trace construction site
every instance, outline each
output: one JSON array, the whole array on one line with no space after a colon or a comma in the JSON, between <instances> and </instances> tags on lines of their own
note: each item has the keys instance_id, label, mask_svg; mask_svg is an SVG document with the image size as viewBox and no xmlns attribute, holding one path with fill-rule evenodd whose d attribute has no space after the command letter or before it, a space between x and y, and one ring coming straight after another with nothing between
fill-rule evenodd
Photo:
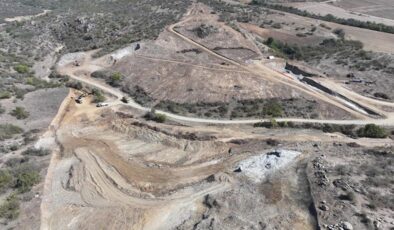
<instances>
[{"instance_id":1,"label":"construction site","mask_svg":"<svg viewBox=\"0 0 394 230\"><path fill-rule=\"evenodd\" d=\"M394 105L391 94L394 82L387 78L367 80L355 70L353 75L342 69L338 69L338 75L347 72L347 78L337 77L331 69L321 70L333 60L321 58L320 62L287 58L284 53L279 53L279 38L291 40L297 43L319 44L333 37L345 43L345 38L337 38L338 34L320 26L313 35L304 38L290 34L290 27L296 25L286 22L274 29L244 21L235 24L229 23L217 9L217 3L210 5L202 1L193 1L179 20L165 27L156 38L135 41L122 48L103 54L100 48L82 51L61 53L55 63L56 79L66 78L67 96L52 107L58 108L50 124L34 143L34 148L48 150L48 167L41 171L44 180L33 187L34 197L21 207L20 220L0 225L6 229L196 229L322 229L337 230L394 229L394 155L393 151L394 117ZM248 1L223 1L246 11ZM281 12L264 12L264 21L282 17ZM364 48L370 49L372 42L363 39ZM309 26L312 19L303 19L302 23ZM292 6L305 7L300 3L287 3ZM331 22L329 26L336 29L336 24ZM381 92L374 90L382 84ZM356 37L358 28L350 36ZM11 106L11 99L4 105Z\"/></svg>"}]
</instances>

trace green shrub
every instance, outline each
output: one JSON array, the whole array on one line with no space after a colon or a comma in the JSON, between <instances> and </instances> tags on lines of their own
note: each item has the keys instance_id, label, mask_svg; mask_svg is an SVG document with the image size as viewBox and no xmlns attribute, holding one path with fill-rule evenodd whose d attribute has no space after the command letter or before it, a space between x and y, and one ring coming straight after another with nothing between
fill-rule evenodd
<instances>
[{"instance_id":1,"label":"green shrub","mask_svg":"<svg viewBox=\"0 0 394 230\"><path fill-rule=\"evenodd\" d=\"M19 158L20 157L9 158L5 163L5 165L11 168L15 168L18 167L23 164L29 161L29 157L25 156L27 157Z\"/></svg>"},{"instance_id":2,"label":"green shrub","mask_svg":"<svg viewBox=\"0 0 394 230\"><path fill-rule=\"evenodd\" d=\"M0 192L4 192L7 188L9 188L13 178L11 174L7 171L5 170L0 170Z\"/></svg>"},{"instance_id":3,"label":"green shrub","mask_svg":"<svg viewBox=\"0 0 394 230\"><path fill-rule=\"evenodd\" d=\"M147 120L152 120L159 123L164 123L166 120L166 116L164 114L160 114L156 113L153 109L152 111L148 112L144 115L144 118Z\"/></svg>"},{"instance_id":4,"label":"green shrub","mask_svg":"<svg viewBox=\"0 0 394 230\"><path fill-rule=\"evenodd\" d=\"M12 95L11 94L9 91L0 91L0 99L6 99L11 98Z\"/></svg>"},{"instance_id":5,"label":"green shrub","mask_svg":"<svg viewBox=\"0 0 394 230\"><path fill-rule=\"evenodd\" d=\"M50 82L34 77L29 77L25 79L25 83L29 85L33 86L37 89L50 88L54 88L60 86L60 84L52 82Z\"/></svg>"},{"instance_id":6,"label":"green shrub","mask_svg":"<svg viewBox=\"0 0 394 230\"><path fill-rule=\"evenodd\" d=\"M0 124L0 140L3 140L12 138L14 135L19 134L23 132L23 129L17 126L10 124Z\"/></svg>"},{"instance_id":7,"label":"green shrub","mask_svg":"<svg viewBox=\"0 0 394 230\"><path fill-rule=\"evenodd\" d=\"M117 72L115 73L113 73L110 78L107 82L109 84L114 87L119 87L121 84L121 80L122 82L123 76L122 77L121 73Z\"/></svg>"},{"instance_id":8,"label":"green shrub","mask_svg":"<svg viewBox=\"0 0 394 230\"><path fill-rule=\"evenodd\" d=\"M269 101L263 108L263 114L267 116L275 117L279 117L282 116L283 112L283 110L281 106L278 102L274 101Z\"/></svg>"},{"instance_id":9,"label":"green shrub","mask_svg":"<svg viewBox=\"0 0 394 230\"><path fill-rule=\"evenodd\" d=\"M359 137L379 138L386 138L388 134L387 135L387 131L383 128L374 124L366 124L365 127L358 129L357 133Z\"/></svg>"},{"instance_id":10,"label":"green shrub","mask_svg":"<svg viewBox=\"0 0 394 230\"><path fill-rule=\"evenodd\" d=\"M11 115L15 117L19 120L25 119L29 117L30 113L27 111L22 107L16 107L15 109L10 112L10 116Z\"/></svg>"},{"instance_id":11,"label":"green shrub","mask_svg":"<svg viewBox=\"0 0 394 230\"><path fill-rule=\"evenodd\" d=\"M287 121L283 121L281 122L277 122L279 127L280 127L284 128L289 127L288 122Z\"/></svg>"},{"instance_id":12,"label":"green shrub","mask_svg":"<svg viewBox=\"0 0 394 230\"><path fill-rule=\"evenodd\" d=\"M38 173L38 172L31 170L26 170L26 171L18 173L16 176L16 180L15 187L20 193L24 193L30 191L32 187L40 181L40 176Z\"/></svg>"},{"instance_id":13,"label":"green shrub","mask_svg":"<svg viewBox=\"0 0 394 230\"><path fill-rule=\"evenodd\" d=\"M15 194L11 194L13 195L8 196L4 202L0 205L0 218L3 218L8 220L12 220L16 219L19 215L19 205L20 207L19 201L16 195Z\"/></svg>"},{"instance_id":14,"label":"green shrub","mask_svg":"<svg viewBox=\"0 0 394 230\"><path fill-rule=\"evenodd\" d=\"M38 149L34 148L29 148L21 153L24 155L35 156L43 156L51 154L49 153L51 152L47 149L39 148Z\"/></svg>"},{"instance_id":15,"label":"green shrub","mask_svg":"<svg viewBox=\"0 0 394 230\"><path fill-rule=\"evenodd\" d=\"M100 103L105 101L106 99L102 92L101 91L97 89L93 89L92 92L94 96L93 101L91 102L96 103Z\"/></svg>"},{"instance_id":16,"label":"green shrub","mask_svg":"<svg viewBox=\"0 0 394 230\"><path fill-rule=\"evenodd\" d=\"M273 128L277 128L279 126L276 120L274 119L269 120L271 121L261 122L256 123L252 126L257 127Z\"/></svg>"},{"instance_id":17,"label":"green shrub","mask_svg":"<svg viewBox=\"0 0 394 230\"><path fill-rule=\"evenodd\" d=\"M83 89L83 86L81 82L74 81L70 81L66 83L66 87L67 87L79 90Z\"/></svg>"},{"instance_id":18,"label":"green shrub","mask_svg":"<svg viewBox=\"0 0 394 230\"><path fill-rule=\"evenodd\" d=\"M28 73L29 71L29 67L27 65L21 64L19 64L15 66L14 69L16 71L19 73L24 74L24 73Z\"/></svg>"},{"instance_id":19,"label":"green shrub","mask_svg":"<svg viewBox=\"0 0 394 230\"><path fill-rule=\"evenodd\" d=\"M21 99L22 100L24 99L24 95L29 92L28 91L28 90L15 87L14 90L15 95L17 99Z\"/></svg>"}]
</instances>

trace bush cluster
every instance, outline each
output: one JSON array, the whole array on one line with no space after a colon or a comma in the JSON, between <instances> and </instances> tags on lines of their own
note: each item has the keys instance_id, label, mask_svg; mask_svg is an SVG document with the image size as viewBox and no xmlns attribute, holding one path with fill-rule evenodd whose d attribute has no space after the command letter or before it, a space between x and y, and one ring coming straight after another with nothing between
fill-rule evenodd
<instances>
[{"instance_id":1,"label":"bush cluster","mask_svg":"<svg viewBox=\"0 0 394 230\"><path fill-rule=\"evenodd\" d=\"M15 66L14 69L16 71L19 73L24 74L29 72L29 67L27 65L23 64L19 64Z\"/></svg>"},{"instance_id":2,"label":"bush cluster","mask_svg":"<svg viewBox=\"0 0 394 230\"><path fill-rule=\"evenodd\" d=\"M15 117L19 120L22 120L28 118L30 114L29 112L24 109L26 108L21 107L17 107L11 111L10 114L11 115Z\"/></svg>"},{"instance_id":3,"label":"bush cluster","mask_svg":"<svg viewBox=\"0 0 394 230\"><path fill-rule=\"evenodd\" d=\"M36 148L32 147L34 148L29 148L21 153L23 154L21 155L37 156L43 156L51 154L49 153L51 152L47 149L40 148Z\"/></svg>"},{"instance_id":4,"label":"bush cluster","mask_svg":"<svg viewBox=\"0 0 394 230\"><path fill-rule=\"evenodd\" d=\"M148 112L144 115L144 117L146 120L150 120L160 123L164 123L166 120L166 116L163 114L156 113L153 109L152 111Z\"/></svg>"},{"instance_id":5,"label":"bush cluster","mask_svg":"<svg viewBox=\"0 0 394 230\"><path fill-rule=\"evenodd\" d=\"M365 127L358 129L357 134L360 137L379 138L386 138L388 135L386 130L385 129L374 124L367 124Z\"/></svg>"},{"instance_id":6,"label":"bush cluster","mask_svg":"<svg viewBox=\"0 0 394 230\"><path fill-rule=\"evenodd\" d=\"M289 128L297 128L314 129L321 130L327 133L333 133L338 132L350 137L355 138L359 137L378 138L386 138L388 135L387 131L382 127L378 126L374 124L368 124L363 127L356 129L356 125L346 125L328 124L308 123L296 124L292 122L278 122L274 119L269 120L271 121L261 122L256 123L252 126L256 127L275 128L281 127L282 128L288 127Z\"/></svg>"},{"instance_id":7,"label":"bush cluster","mask_svg":"<svg viewBox=\"0 0 394 230\"><path fill-rule=\"evenodd\" d=\"M23 129L17 126L10 124L0 124L0 140L3 140L12 138L14 135L19 134L23 132Z\"/></svg>"},{"instance_id":8,"label":"bush cluster","mask_svg":"<svg viewBox=\"0 0 394 230\"><path fill-rule=\"evenodd\" d=\"M97 89L93 89L92 92L92 93L94 97L93 96L93 101L91 102L96 103L100 103L105 101L106 99L102 92L101 91Z\"/></svg>"}]
</instances>

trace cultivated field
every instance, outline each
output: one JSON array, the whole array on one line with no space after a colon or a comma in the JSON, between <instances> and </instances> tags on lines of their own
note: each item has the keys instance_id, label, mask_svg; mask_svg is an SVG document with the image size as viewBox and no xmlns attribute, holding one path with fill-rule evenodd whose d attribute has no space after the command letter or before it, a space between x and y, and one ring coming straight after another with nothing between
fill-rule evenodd
<instances>
[{"instance_id":1,"label":"cultivated field","mask_svg":"<svg viewBox=\"0 0 394 230\"><path fill-rule=\"evenodd\" d=\"M338 18L353 19L361 21L368 21L385 24L385 25L394 26L394 20L392 12L394 8L394 4L390 1L386 0L380 1L359 1L349 0L351 1L341 0L343 1L325 2L313 2L291 3L287 3L283 5L290 6L316 14L325 15L329 14L333 15Z\"/></svg>"},{"instance_id":2,"label":"cultivated field","mask_svg":"<svg viewBox=\"0 0 394 230\"><path fill-rule=\"evenodd\" d=\"M372 1L368 0L342 0L340 1L335 1L333 4L348 10L364 14L371 15L378 17L391 19L394 20L394 12L393 14L394 5L392 1L388 0L376 0Z\"/></svg>"}]
</instances>

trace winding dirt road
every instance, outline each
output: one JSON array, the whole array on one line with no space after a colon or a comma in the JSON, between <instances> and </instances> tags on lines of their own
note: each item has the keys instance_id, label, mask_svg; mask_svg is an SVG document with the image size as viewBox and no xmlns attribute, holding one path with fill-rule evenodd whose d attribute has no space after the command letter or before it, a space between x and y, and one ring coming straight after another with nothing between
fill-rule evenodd
<instances>
[{"instance_id":1,"label":"winding dirt road","mask_svg":"<svg viewBox=\"0 0 394 230\"><path fill-rule=\"evenodd\" d=\"M377 125L386 126L394 126L394 113L390 113L382 110L375 107L374 104L394 107L394 103L384 102L378 100L367 98L345 89L327 81L323 82L329 86L334 87L350 98L355 100L364 106L372 110L377 111L385 117L380 119L369 117L344 105L339 101L334 98L311 89L303 84L294 80L290 79L279 73L261 64L257 65L243 65L235 61L221 55L215 52L185 36L176 31L174 28L190 19L186 19L170 26L167 29L176 36L208 53L245 71L262 77L272 81L278 82L297 89L313 97L331 104L348 112L360 119L344 120L314 119L292 118L278 118L277 121L288 121L300 123L313 123L328 124L351 125L363 125L372 123ZM107 66L102 64L108 56L105 56L98 59L92 59L91 55L94 52L87 52L87 58L78 66L68 65L58 66L58 71L63 74L69 75L73 79L97 88L116 97L118 100L110 102L111 105L117 105L122 104L118 99L128 95L119 90L90 77L90 73L96 70L103 69ZM156 110L157 113L165 115L170 119L185 122L231 125L232 124L252 124L258 122L268 121L271 119L252 119L224 120L189 117L175 114L159 110ZM152 108L144 107L132 100L126 105L142 111L150 111ZM82 77L80 73L85 73Z\"/></svg>"}]
</instances>

